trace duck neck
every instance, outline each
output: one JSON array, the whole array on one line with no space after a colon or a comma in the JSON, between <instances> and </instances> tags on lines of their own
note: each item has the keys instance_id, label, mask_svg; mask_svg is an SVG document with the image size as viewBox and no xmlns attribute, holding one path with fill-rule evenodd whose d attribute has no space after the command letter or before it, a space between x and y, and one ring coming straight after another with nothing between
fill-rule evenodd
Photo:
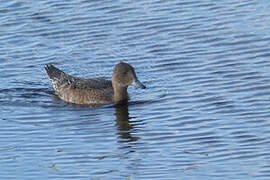
<instances>
[{"instance_id":1,"label":"duck neck","mask_svg":"<svg viewBox=\"0 0 270 180\"><path fill-rule=\"evenodd\" d=\"M129 99L128 98L127 87L125 87L113 84L114 93L114 97L112 98L114 98L114 102L119 102L125 100Z\"/></svg>"}]
</instances>

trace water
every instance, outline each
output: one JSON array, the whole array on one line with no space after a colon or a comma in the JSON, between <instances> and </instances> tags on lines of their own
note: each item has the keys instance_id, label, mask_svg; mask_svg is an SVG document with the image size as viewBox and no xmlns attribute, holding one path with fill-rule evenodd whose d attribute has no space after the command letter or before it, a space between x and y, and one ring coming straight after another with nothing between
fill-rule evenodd
<instances>
[{"instance_id":1,"label":"water","mask_svg":"<svg viewBox=\"0 0 270 180\"><path fill-rule=\"evenodd\" d=\"M25 2L15 1L1 1L0 12L0 108L1 112L0 143L0 179L85 179L89 180L122 179L238 179L270 179L270 161L270 93L270 2L246 0L236 1L198 1L194 0L178 1L133 1L129 0L111 1L40 1ZM72 75L84 77L105 77L109 79L115 64L121 61L128 62L135 67L138 77L149 88L145 90L129 88L131 98L128 106L117 107L108 105L96 108L84 107L67 104L54 96L52 86L46 75L44 68L45 64L52 63Z\"/></svg>"}]
</instances>

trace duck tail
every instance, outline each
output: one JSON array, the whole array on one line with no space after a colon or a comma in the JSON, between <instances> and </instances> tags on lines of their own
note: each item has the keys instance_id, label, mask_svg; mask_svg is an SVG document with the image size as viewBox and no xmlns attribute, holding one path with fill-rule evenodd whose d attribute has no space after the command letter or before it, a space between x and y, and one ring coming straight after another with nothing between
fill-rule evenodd
<instances>
[{"instance_id":1,"label":"duck tail","mask_svg":"<svg viewBox=\"0 0 270 180\"><path fill-rule=\"evenodd\" d=\"M48 75L52 82L52 84L56 94L58 94L60 92L61 88L64 84L69 84L70 81L71 83L72 77L62 71L51 64L45 66L45 69Z\"/></svg>"},{"instance_id":2,"label":"duck tail","mask_svg":"<svg viewBox=\"0 0 270 180\"><path fill-rule=\"evenodd\" d=\"M48 75L51 80L59 80L68 75L65 74L65 73L51 64L49 64L45 66L45 69Z\"/></svg>"}]
</instances>

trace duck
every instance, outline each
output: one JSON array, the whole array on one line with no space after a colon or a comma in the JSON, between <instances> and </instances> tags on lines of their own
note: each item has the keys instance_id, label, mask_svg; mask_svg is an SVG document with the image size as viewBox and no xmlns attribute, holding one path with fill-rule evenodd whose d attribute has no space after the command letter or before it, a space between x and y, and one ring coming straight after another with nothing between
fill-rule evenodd
<instances>
[{"instance_id":1,"label":"duck","mask_svg":"<svg viewBox=\"0 0 270 180\"><path fill-rule=\"evenodd\" d=\"M128 90L127 92L128 86L135 86L142 89L146 89L146 86L138 80L136 73L133 67L129 63L121 62L116 65L112 74L111 80L107 80L103 78L85 78L75 77L68 74L59 69L51 64L46 65L45 68L48 76L52 83L52 85L56 95L61 99L69 103L85 105L96 105L109 104L113 103L118 104L129 99Z\"/></svg>"}]
</instances>

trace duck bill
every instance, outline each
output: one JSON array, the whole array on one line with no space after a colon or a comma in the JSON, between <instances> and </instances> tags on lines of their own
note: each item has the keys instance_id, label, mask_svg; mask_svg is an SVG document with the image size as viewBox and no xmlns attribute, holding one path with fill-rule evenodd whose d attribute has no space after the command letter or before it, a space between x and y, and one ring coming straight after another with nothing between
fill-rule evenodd
<instances>
[{"instance_id":1,"label":"duck bill","mask_svg":"<svg viewBox=\"0 0 270 180\"><path fill-rule=\"evenodd\" d=\"M141 83L138 79L135 79L132 84L132 85L142 89L145 89L147 87Z\"/></svg>"}]
</instances>

